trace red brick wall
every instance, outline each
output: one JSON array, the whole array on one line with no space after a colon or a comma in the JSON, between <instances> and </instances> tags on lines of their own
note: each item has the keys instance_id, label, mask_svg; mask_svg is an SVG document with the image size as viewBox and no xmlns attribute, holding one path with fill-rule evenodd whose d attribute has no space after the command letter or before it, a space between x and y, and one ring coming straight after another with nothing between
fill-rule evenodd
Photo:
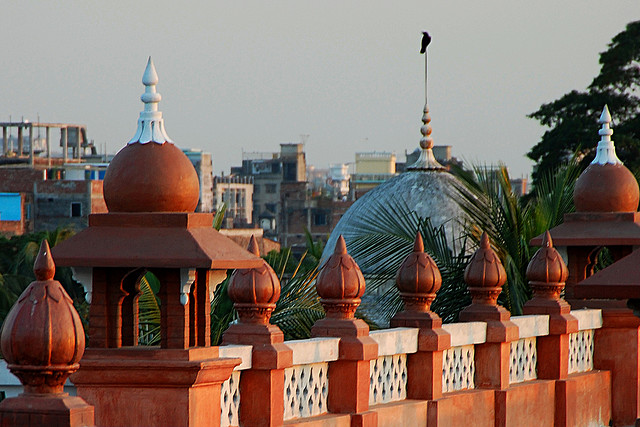
<instances>
[{"instance_id":1,"label":"red brick wall","mask_svg":"<svg viewBox=\"0 0 640 427\"><path fill-rule=\"evenodd\" d=\"M32 193L34 189L34 182L43 181L45 170L38 170L30 168L8 167L0 167L0 192L27 193Z\"/></svg>"}]
</instances>

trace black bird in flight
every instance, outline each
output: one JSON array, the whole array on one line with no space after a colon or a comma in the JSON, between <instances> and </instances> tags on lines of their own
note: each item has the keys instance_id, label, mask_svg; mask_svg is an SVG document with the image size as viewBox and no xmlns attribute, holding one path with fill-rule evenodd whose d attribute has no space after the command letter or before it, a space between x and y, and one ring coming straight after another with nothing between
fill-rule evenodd
<instances>
[{"instance_id":1,"label":"black bird in flight","mask_svg":"<svg viewBox=\"0 0 640 427\"><path fill-rule=\"evenodd\" d=\"M426 52L426 49L430 42L431 42L431 38L427 31L423 32L423 36L422 40L420 53L423 54Z\"/></svg>"}]
</instances>

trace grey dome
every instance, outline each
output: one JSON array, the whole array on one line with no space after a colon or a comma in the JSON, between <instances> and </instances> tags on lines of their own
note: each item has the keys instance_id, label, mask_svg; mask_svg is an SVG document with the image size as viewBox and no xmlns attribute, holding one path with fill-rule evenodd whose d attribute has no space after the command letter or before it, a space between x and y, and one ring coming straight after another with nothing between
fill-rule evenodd
<instances>
[{"instance_id":1,"label":"grey dome","mask_svg":"<svg viewBox=\"0 0 640 427\"><path fill-rule=\"evenodd\" d=\"M348 248L351 241L364 224L376 222L374 208L381 204L387 205L392 213L395 205L405 205L416 212L421 217L429 217L433 226L437 227L444 224L445 229L449 238L457 237L459 233L457 218L461 220L463 213L453 197L456 178L445 170L410 170L394 177L367 192L351 206L339 221L329 237L322 255L323 261L330 256L340 235L344 237Z\"/></svg>"}]
</instances>

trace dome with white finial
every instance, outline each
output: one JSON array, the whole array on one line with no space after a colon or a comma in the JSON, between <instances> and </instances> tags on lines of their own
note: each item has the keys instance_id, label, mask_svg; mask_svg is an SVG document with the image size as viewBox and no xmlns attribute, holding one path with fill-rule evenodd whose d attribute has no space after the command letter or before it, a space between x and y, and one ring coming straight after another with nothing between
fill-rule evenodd
<instances>
[{"instance_id":1,"label":"dome with white finial","mask_svg":"<svg viewBox=\"0 0 640 427\"><path fill-rule=\"evenodd\" d=\"M596 156L592 162L583 172L576 182L574 193L574 202L577 212L633 212L637 210L640 197L640 192L637 181L631 172L625 167L616 154L614 142L611 138L613 131L610 126L612 119L606 104L598 121L603 125L599 131L600 140L597 146Z\"/></svg>"},{"instance_id":2,"label":"dome with white finial","mask_svg":"<svg viewBox=\"0 0 640 427\"><path fill-rule=\"evenodd\" d=\"M378 213L382 209L392 214L409 209L422 218L430 218L432 226L444 226L449 239L459 234L457 220L463 217L462 210L453 198L456 179L435 158L432 151L433 146L432 131L430 124L429 110L426 104L423 110L420 145L421 151L419 159L404 172L384 182L366 193L351 206L338 222L327 242L322 258L327 259L341 234L345 239L348 246L356 236L371 228L371 224L379 223ZM369 273L368 269L363 263L363 273ZM359 264L364 260L356 259Z\"/></svg>"},{"instance_id":3,"label":"dome with white finial","mask_svg":"<svg viewBox=\"0 0 640 427\"><path fill-rule=\"evenodd\" d=\"M142 80L146 91L140 96L145 108L139 115L136 133L124 148L120 150L110 163L104 178L104 198L109 212L195 212L199 198L199 183L196 171L186 155L176 147L166 133L162 113L157 109L161 96L156 90L158 78L153 61L149 58Z\"/></svg>"}]
</instances>

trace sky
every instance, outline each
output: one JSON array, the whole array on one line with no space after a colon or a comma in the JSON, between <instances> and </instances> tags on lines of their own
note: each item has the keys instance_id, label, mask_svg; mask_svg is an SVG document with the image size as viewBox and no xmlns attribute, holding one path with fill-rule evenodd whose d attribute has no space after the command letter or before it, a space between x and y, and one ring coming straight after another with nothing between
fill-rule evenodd
<instances>
[{"instance_id":1,"label":"sky","mask_svg":"<svg viewBox=\"0 0 640 427\"><path fill-rule=\"evenodd\" d=\"M228 173L230 167L241 163L243 152L277 152L281 143L306 141L307 164L326 167L330 164L354 162L355 152L380 151L395 152L400 161L418 146L424 95L424 56L418 53L423 29L429 31L433 39L428 51L428 92L435 145L452 145L452 154L468 163L487 164L506 163L513 177L527 176L533 164L525 155L544 133L544 128L526 115L571 90L584 90L599 71L598 55L629 21L640 19L638 0L580 0L390 1L315 0L161 1L136 0L82 1L70 0L62 2L3 2L0 35L3 59L0 68L0 121L23 118L33 121L86 124L89 139L114 154L134 135L144 89L140 81L149 55L153 58L159 77L158 87L167 133L180 148L199 148L212 154L215 174Z\"/></svg>"}]
</instances>

